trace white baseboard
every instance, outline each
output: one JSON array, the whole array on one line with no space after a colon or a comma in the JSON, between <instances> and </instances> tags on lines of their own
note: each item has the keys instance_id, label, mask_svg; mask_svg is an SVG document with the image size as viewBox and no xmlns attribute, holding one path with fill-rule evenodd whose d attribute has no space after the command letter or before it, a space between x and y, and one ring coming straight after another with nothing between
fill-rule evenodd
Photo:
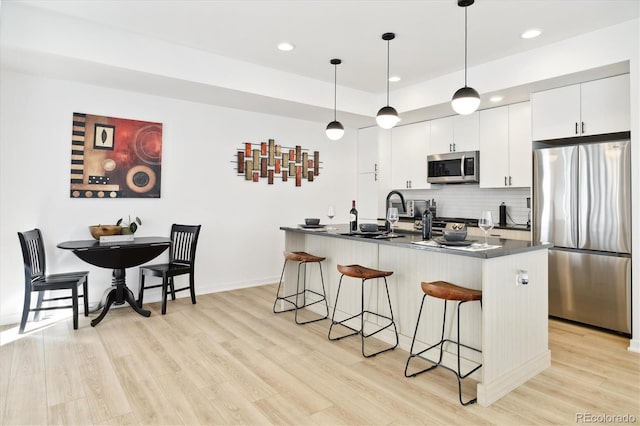
<instances>
[{"instance_id":1,"label":"white baseboard","mask_svg":"<svg viewBox=\"0 0 640 426\"><path fill-rule=\"evenodd\" d=\"M196 282L196 295L208 294L253 287L276 283L278 282L279 276L265 279L227 283L216 283L216 284ZM4 312L0 313L0 326L17 324L21 321L22 311L15 311L13 312ZM161 291L153 291L145 292L144 303L161 302ZM188 292L181 292L176 294L176 298L190 297ZM115 309L123 307L128 307L128 303L123 305L112 305L110 309ZM90 306L96 306L99 302L99 298L89 302ZM134 292L134 295L137 299L137 287ZM90 289L90 295L93 293Z\"/></svg>"},{"instance_id":2,"label":"white baseboard","mask_svg":"<svg viewBox=\"0 0 640 426\"><path fill-rule=\"evenodd\" d=\"M516 369L510 371L490 383L480 383L477 387L478 394L477 399L479 406L487 407L538 374L550 366L551 362L551 352L547 350L522 365Z\"/></svg>"}]
</instances>

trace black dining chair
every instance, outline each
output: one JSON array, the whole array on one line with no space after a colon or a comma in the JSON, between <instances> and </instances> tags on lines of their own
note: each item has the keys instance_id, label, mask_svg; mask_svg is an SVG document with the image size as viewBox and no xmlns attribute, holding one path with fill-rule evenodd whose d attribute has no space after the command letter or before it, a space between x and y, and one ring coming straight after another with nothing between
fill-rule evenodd
<instances>
[{"instance_id":1,"label":"black dining chair","mask_svg":"<svg viewBox=\"0 0 640 426\"><path fill-rule=\"evenodd\" d=\"M84 317L88 316L88 271L69 272L47 275L45 250L41 232L38 228L23 232L18 232L23 257L25 280L25 288L23 312L19 328L19 335L24 332L30 311L35 312L34 320L38 322L41 311L46 310L73 308L73 328L78 329L78 298L82 296L84 304ZM44 298L46 291L71 290L71 296ZM51 305L43 306L43 302L55 302L71 298L72 305ZM36 307L31 309L31 296L33 292L38 292ZM81 296L77 293L79 285L83 288Z\"/></svg>"},{"instance_id":2,"label":"black dining chair","mask_svg":"<svg viewBox=\"0 0 640 426\"><path fill-rule=\"evenodd\" d=\"M166 314L167 293L170 289L172 300L175 300L175 293L181 291L189 289L190 291L192 304L196 304L196 300L194 282L194 270L196 249L201 225L183 225L173 224L171 228L171 243L169 257L169 263L161 264L146 265L140 267L140 282L139 289L138 306L142 307L143 302L144 290L147 289L162 287L162 315ZM174 276L189 274L189 286L176 289L174 285ZM162 283L160 284L145 286L145 276L162 277Z\"/></svg>"}]
</instances>

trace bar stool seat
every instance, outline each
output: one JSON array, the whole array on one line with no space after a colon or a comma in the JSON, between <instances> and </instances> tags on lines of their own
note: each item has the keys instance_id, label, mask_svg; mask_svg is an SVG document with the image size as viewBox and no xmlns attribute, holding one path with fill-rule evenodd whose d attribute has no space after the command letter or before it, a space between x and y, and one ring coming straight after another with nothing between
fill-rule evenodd
<instances>
[{"instance_id":1,"label":"bar stool seat","mask_svg":"<svg viewBox=\"0 0 640 426\"><path fill-rule=\"evenodd\" d=\"M329 330L328 335L329 340L338 340L359 334L361 337L361 352L364 357L372 357L384 352L394 349L398 346L398 333L393 314L386 277L392 275L393 271L386 271L369 268L355 264L353 265L338 265L337 268L341 274ZM361 297L360 312L341 321L335 321L335 314L339 299L340 291L344 276L361 279ZM365 281L378 278L382 278L384 282L390 314L390 316L383 315L364 308ZM365 339L373 336L392 326L394 327L395 341L395 345L370 354L365 354ZM367 313L389 321L387 324L372 333L366 334L364 331L364 315ZM339 325L352 331L352 333L337 337L332 337L332 330L334 325ZM360 317L360 328L356 329L345 324L348 320Z\"/></svg>"},{"instance_id":2,"label":"bar stool seat","mask_svg":"<svg viewBox=\"0 0 640 426\"><path fill-rule=\"evenodd\" d=\"M478 398L473 398L465 402L462 399L461 380L467 377L479 369L482 365L481 363L476 366L465 374L461 374L460 348L463 347L481 353L479 349L460 343L460 305L467 302L475 301L479 301L482 308L482 291L463 287L444 281L436 281L434 282L422 282L421 287L424 293L419 311L409 356L407 360L404 373L406 377L414 377L420 374L431 370L439 366L451 371L456 375L458 382L458 391L460 403L464 406L475 403ZM413 353L421 315L424 306L425 298L429 296L443 300L444 308L442 327L442 332L440 341L419 352ZM447 301L452 301L457 302L457 340L444 339L447 305ZM457 344L457 371L442 364L443 352L443 346L446 341ZM409 374L408 371L411 360L418 357L431 363L432 365L422 370ZM437 363L421 355L439 346L439 357Z\"/></svg>"},{"instance_id":3,"label":"bar stool seat","mask_svg":"<svg viewBox=\"0 0 640 426\"><path fill-rule=\"evenodd\" d=\"M300 325L318 321L328 318L328 309L321 262L327 258L310 254L303 251L298 251L292 252L284 251L283 254L285 259L281 275L273 308L273 312L277 314L291 311L295 311L294 321ZM296 292L285 296L280 296L280 292L287 263L288 261L298 262L297 278L296 285ZM298 320L298 310L324 301L325 307L325 316L311 320L303 321ZM307 280L306 267L310 263L315 263L319 266L322 290L322 293L307 288L306 281ZM278 301L283 301L293 306L291 308L279 310L277 308ZM316 299L308 303L307 300L307 294L315 295ZM300 287L300 275L302 269L303 277L302 290ZM302 297L302 305L299 304L299 297Z\"/></svg>"}]
</instances>

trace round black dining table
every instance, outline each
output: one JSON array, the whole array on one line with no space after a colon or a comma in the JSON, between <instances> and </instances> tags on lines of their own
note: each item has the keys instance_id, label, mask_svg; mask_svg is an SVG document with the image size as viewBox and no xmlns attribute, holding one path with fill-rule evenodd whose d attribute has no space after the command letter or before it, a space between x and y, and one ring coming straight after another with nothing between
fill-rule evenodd
<instances>
[{"instance_id":1,"label":"round black dining table","mask_svg":"<svg viewBox=\"0 0 640 426\"><path fill-rule=\"evenodd\" d=\"M104 318L112 304L120 305L126 302L139 314L148 318L152 312L139 307L132 292L126 285L126 268L138 266L155 258L168 248L172 242L168 237L139 237L129 241L111 242L107 243L96 240L78 240L59 243L57 247L61 249L72 250L75 255L84 261L95 266L112 269L112 287L106 290L100 303L103 308L99 316L91 321L91 325L95 326Z\"/></svg>"}]
</instances>

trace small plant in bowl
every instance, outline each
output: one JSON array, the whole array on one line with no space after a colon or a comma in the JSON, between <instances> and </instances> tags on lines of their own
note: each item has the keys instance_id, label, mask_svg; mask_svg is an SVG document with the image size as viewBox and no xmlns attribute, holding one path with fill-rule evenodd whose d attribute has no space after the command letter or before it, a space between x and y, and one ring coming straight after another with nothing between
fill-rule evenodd
<instances>
[{"instance_id":1,"label":"small plant in bowl","mask_svg":"<svg viewBox=\"0 0 640 426\"><path fill-rule=\"evenodd\" d=\"M130 215L128 218L128 223L123 223L123 218L118 219L117 223L115 224L122 227L121 232L122 235L130 234L134 234L138 228L138 227L142 225L141 219L137 216L134 221L132 221Z\"/></svg>"}]
</instances>

